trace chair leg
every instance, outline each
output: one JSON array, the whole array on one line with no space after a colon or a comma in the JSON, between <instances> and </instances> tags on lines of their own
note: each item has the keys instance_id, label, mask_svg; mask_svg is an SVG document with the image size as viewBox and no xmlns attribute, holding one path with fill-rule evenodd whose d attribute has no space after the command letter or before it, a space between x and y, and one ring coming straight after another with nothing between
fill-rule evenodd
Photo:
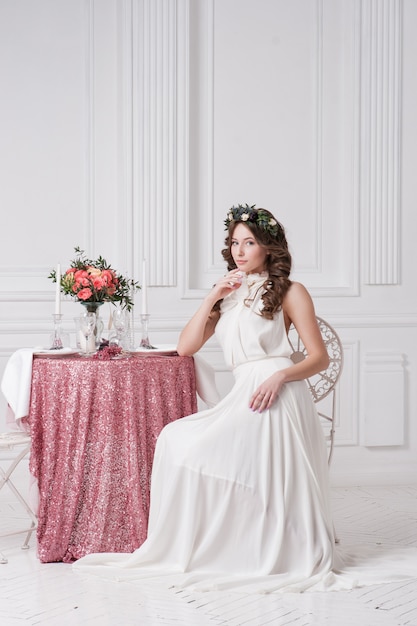
<instances>
[{"instance_id":1,"label":"chair leg","mask_svg":"<svg viewBox=\"0 0 417 626\"><path fill-rule=\"evenodd\" d=\"M1 490L6 483L10 489L26 511L29 516L31 520L33 529L37 526L37 518L25 499L16 487L12 481L11 476L14 470L17 466L20 461L24 458L29 451L30 447L28 446L18 455L13 463L5 473L1 467L0 470L0 488Z\"/></svg>"},{"instance_id":2,"label":"chair leg","mask_svg":"<svg viewBox=\"0 0 417 626\"><path fill-rule=\"evenodd\" d=\"M337 544L341 541L340 540L337 535L334 523L333 524L334 539L334 543Z\"/></svg>"},{"instance_id":3,"label":"chair leg","mask_svg":"<svg viewBox=\"0 0 417 626\"><path fill-rule=\"evenodd\" d=\"M36 529L37 525L34 521L32 521L30 530L28 532L25 540L22 546L21 547L22 550L26 550L29 549L29 542L31 538L32 534Z\"/></svg>"},{"instance_id":4,"label":"chair leg","mask_svg":"<svg viewBox=\"0 0 417 626\"><path fill-rule=\"evenodd\" d=\"M21 547L24 551L30 548L29 543L33 532L37 529L37 517L23 496L12 481L11 477L15 469L19 463L28 453L31 447L27 445L5 472L1 466L0 469L0 490L7 484L13 494L25 510L31 521L30 527L23 528L22 530L1 534L0 537L6 537L26 533L26 537L24 542ZM7 564L8 560L1 551L0 554L0 564Z\"/></svg>"}]
</instances>

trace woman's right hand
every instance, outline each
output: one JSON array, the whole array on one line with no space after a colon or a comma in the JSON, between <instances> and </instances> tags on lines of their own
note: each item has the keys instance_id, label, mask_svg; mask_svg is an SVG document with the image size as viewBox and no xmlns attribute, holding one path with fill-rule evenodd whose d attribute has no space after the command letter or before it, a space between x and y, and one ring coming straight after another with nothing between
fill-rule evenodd
<instances>
[{"instance_id":1,"label":"woman's right hand","mask_svg":"<svg viewBox=\"0 0 417 626\"><path fill-rule=\"evenodd\" d=\"M226 275L218 280L213 286L212 291L216 296L216 300L219 300L223 298L231 292L237 289L241 286L244 273L238 269L234 269Z\"/></svg>"}]
</instances>

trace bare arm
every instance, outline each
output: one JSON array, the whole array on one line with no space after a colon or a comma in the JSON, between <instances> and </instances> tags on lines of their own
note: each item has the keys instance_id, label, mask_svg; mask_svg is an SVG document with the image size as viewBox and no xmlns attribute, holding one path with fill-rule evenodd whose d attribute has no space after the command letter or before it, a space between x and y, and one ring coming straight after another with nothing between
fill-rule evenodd
<instances>
[{"instance_id":1,"label":"bare arm","mask_svg":"<svg viewBox=\"0 0 417 626\"><path fill-rule=\"evenodd\" d=\"M329 359L316 319L314 307L311 297L305 287L299 283L293 283L287 293L283 303L283 310L287 328L293 323L307 351L308 356L305 360L278 371L262 383L255 391L250 400L250 408L260 412L270 407L277 398L284 383L307 378L325 369L328 365Z\"/></svg>"},{"instance_id":2,"label":"bare arm","mask_svg":"<svg viewBox=\"0 0 417 626\"><path fill-rule=\"evenodd\" d=\"M286 370L286 377L285 382L307 378L325 369L329 363L329 357L320 332L317 322L313 303L311 297L305 287L299 283L293 283L285 298L283 306L284 313L288 326L293 323L307 351L307 358Z\"/></svg>"},{"instance_id":3,"label":"bare arm","mask_svg":"<svg viewBox=\"0 0 417 626\"><path fill-rule=\"evenodd\" d=\"M220 315L219 311L212 311L214 304L223 298L232 291L240 287L241 283L241 279L237 270L233 270L215 284L194 315L181 332L177 347L177 351L180 356L191 356L196 353L213 334Z\"/></svg>"}]
</instances>

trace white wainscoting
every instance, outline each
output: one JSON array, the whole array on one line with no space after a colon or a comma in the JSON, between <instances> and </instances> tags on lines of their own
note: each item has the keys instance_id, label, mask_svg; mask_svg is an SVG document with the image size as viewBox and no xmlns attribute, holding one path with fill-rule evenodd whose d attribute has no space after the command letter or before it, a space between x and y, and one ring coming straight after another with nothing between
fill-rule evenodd
<instances>
[{"instance_id":1,"label":"white wainscoting","mask_svg":"<svg viewBox=\"0 0 417 626\"><path fill-rule=\"evenodd\" d=\"M223 222L229 205L240 202L269 207L285 225L294 259L294 276L311 290L318 314L332 323L343 341L345 360L338 398L336 448L331 477L336 484L417 482L417 304L415 250L417 231L415 164L417 160L417 76L415 71L417 4L412 0L41 0L2 0L0 7L0 76L4 94L0 116L1 217L0 278L0 376L12 351L49 342L55 289L47 276L59 261L64 269L78 244L93 258L101 254L117 268L141 281L142 258L146 257L149 270L150 333L159 343L175 343L179 332L224 268L220 252L224 238ZM214 339L201 352L214 365L220 392L225 394L233 382ZM72 333L77 304L64 301L64 328ZM135 327L139 340L141 294L136 295ZM6 403L0 398L0 419L2 423Z\"/></svg>"}]
</instances>

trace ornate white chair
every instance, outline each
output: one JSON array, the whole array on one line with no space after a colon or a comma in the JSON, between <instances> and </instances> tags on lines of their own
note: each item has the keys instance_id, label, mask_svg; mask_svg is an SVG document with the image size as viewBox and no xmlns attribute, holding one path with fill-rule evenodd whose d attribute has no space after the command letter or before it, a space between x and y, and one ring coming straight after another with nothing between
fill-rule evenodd
<instances>
[{"instance_id":1,"label":"ornate white chair","mask_svg":"<svg viewBox=\"0 0 417 626\"><path fill-rule=\"evenodd\" d=\"M329 465L332 459L334 445L335 429L336 393L336 387L342 371L343 363L343 350L340 338L330 324L320 317L316 317L318 325L329 356L330 361L327 369L305 380L306 381L312 396L313 400L316 404L322 402L325 398L329 399L325 409L321 407L318 413L322 421L325 431L329 428L326 438L329 450L328 459ZM306 350L295 328L292 325L289 331L289 339L293 352L291 358L295 364L306 358L307 354Z\"/></svg>"},{"instance_id":2,"label":"ornate white chair","mask_svg":"<svg viewBox=\"0 0 417 626\"><path fill-rule=\"evenodd\" d=\"M30 450L31 439L29 434L20 431L10 432L0 433L0 451L14 453L7 456L7 460L11 461L10 465L5 470L0 464L0 491L6 484L17 500L25 510L30 520L30 526L22 529L3 532L0 528L0 538L26 533L26 537L21 549L28 549L31 536L37 526L37 517L22 494L16 486L12 479L13 474L20 463L28 454ZM7 558L0 552L0 564L4 564L8 562ZM4 522L5 516L2 512L1 518ZM14 454L16 448L17 454Z\"/></svg>"}]
</instances>

